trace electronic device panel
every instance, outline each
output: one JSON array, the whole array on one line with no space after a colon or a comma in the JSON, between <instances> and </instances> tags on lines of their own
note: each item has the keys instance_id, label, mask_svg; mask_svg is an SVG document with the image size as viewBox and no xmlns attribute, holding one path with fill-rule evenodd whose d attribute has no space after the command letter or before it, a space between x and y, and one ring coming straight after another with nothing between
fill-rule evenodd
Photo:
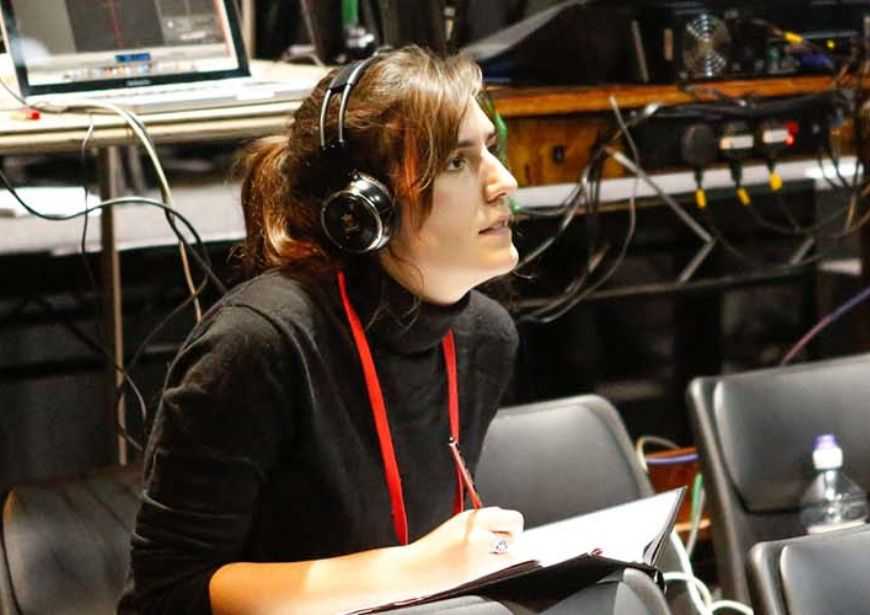
<instances>
[{"instance_id":1,"label":"electronic device panel","mask_svg":"<svg viewBox=\"0 0 870 615\"><path fill-rule=\"evenodd\" d=\"M870 34L870 2L862 0L766 0L762 2L707 0L648 0L632 3L636 8L637 27L635 46L642 51L649 82L665 82L762 77L832 72L851 55L856 45L863 44Z\"/></svg>"}]
</instances>

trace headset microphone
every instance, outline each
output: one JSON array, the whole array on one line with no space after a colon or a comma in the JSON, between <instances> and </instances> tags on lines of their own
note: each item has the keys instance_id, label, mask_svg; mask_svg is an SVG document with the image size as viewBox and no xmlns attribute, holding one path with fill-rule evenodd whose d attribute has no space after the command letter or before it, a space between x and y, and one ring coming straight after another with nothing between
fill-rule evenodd
<instances>
[{"instance_id":1,"label":"headset microphone","mask_svg":"<svg viewBox=\"0 0 870 615\"><path fill-rule=\"evenodd\" d=\"M321 108L319 129L321 149L325 157L338 163L346 178L345 186L328 196L323 203L321 210L321 225L327 237L336 245L347 252L364 253L379 249L387 243L392 233L396 216L394 201L390 190L381 182L367 174L351 167L347 143L344 138L344 119L351 91L365 70L378 56L376 55L365 60L347 65L339 70L326 90ZM337 124L337 139L328 142L326 138L326 119L328 104L332 96L341 90Z\"/></svg>"}]
</instances>

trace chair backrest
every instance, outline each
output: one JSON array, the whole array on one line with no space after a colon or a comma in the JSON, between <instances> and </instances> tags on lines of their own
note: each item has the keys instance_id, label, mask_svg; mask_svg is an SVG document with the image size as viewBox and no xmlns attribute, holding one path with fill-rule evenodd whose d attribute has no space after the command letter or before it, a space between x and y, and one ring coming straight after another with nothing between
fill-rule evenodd
<instances>
[{"instance_id":1,"label":"chair backrest","mask_svg":"<svg viewBox=\"0 0 870 615\"><path fill-rule=\"evenodd\" d=\"M748 550L756 543L804 534L799 522L799 500L814 475L811 458L814 437L826 433L835 433L843 448L845 457L844 471L866 489L870 484L870 353L846 358L723 376L699 378L690 383L687 394L691 419L708 496L719 581L725 597L745 601L750 599L745 570Z\"/></svg>"},{"instance_id":2,"label":"chair backrest","mask_svg":"<svg viewBox=\"0 0 870 615\"><path fill-rule=\"evenodd\" d=\"M522 511L529 527L623 503L654 494L651 484L639 464L624 426L617 412L609 402L598 396L586 395L505 408L498 412L487 433L475 477L476 484L485 503Z\"/></svg>"},{"instance_id":3,"label":"chair backrest","mask_svg":"<svg viewBox=\"0 0 870 615\"><path fill-rule=\"evenodd\" d=\"M870 559L870 527L865 526L855 529L758 543L749 551L747 572L755 615L806 615L822 613L864 613L870 604L870 586L867 582L867 570Z\"/></svg>"},{"instance_id":4,"label":"chair backrest","mask_svg":"<svg viewBox=\"0 0 870 615\"><path fill-rule=\"evenodd\" d=\"M577 396L504 408L498 412L488 430L475 475L476 485L485 503L522 511L528 528L653 495L654 490L636 455L623 422L616 409L604 398L594 395ZM668 604L673 614L692 612L683 587L667 593ZM680 570L676 555L669 543L663 551L658 564L664 570ZM651 612L657 612L655 606L650 605Z\"/></svg>"},{"instance_id":5,"label":"chair backrest","mask_svg":"<svg viewBox=\"0 0 870 615\"><path fill-rule=\"evenodd\" d=\"M141 467L128 466L101 470L75 479L15 487L8 492L3 500L0 551L0 615L19 615L32 613L108 615L116 612L117 601L123 588L129 563L129 543L141 491Z\"/></svg>"}]
</instances>

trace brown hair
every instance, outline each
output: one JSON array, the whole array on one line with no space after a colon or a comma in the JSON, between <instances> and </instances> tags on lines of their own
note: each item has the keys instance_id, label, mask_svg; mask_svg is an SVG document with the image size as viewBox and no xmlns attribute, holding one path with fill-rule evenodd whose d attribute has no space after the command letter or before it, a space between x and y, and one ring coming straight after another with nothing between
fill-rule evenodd
<instances>
[{"instance_id":1,"label":"brown hair","mask_svg":"<svg viewBox=\"0 0 870 615\"><path fill-rule=\"evenodd\" d=\"M462 56L440 58L414 45L390 52L373 62L365 71L349 98L344 125L350 167L369 174L388 184L400 213L419 229L431 210L433 181L456 146L460 124L468 106L481 89L480 67ZM247 233L241 252L245 274L252 275L278 267L317 278L343 266L348 256L329 242L320 226L321 202L346 182L345 174L334 167L321 151L319 135L320 107L333 72L320 82L295 113L286 135L263 138L247 148L239 162L242 175L242 201ZM336 138L339 96L331 97L326 123L327 142Z\"/></svg>"}]
</instances>

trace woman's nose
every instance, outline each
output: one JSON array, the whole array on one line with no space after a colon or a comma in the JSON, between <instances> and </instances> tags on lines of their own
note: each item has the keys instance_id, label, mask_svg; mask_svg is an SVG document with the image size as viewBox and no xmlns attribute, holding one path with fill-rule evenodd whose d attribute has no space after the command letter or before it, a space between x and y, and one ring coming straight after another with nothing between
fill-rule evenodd
<instances>
[{"instance_id":1,"label":"woman's nose","mask_svg":"<svg viewBox=\"0 0 870 615\"><path fill-rule=\"evenodd\" d=\"M488 173L485 185L485 200L490 203L500 201L514 194L518 188L518 184L515 178L502 163L498 158L490 154L490 165L488 165Z\"/></svg>"}]
</instances>

